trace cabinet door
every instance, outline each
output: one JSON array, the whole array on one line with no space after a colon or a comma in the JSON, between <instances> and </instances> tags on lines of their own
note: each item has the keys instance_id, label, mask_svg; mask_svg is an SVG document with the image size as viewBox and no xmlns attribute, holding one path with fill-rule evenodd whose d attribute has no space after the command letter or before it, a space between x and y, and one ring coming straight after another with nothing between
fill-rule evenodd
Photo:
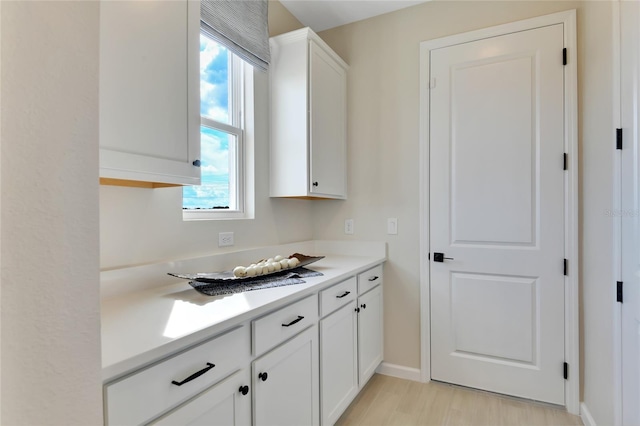
<instances>
[{"instance_id":1,"label":"cabinet door","mask_svg":"<svg viewBox=\"0 0 640 426\"><path fill-rule=\"evenodd\" d=\"M320 321L320 364L321 378L320 382L321 394L321 417L323 425L331 425L335 423L357 394L358 388L357 339L357 324L356 301L352 302Z\"/></svg>"},{"instance_id":2,"label":"cabinet door","mask_svg":"<svg viewBox=\"0 0 640 426\"><path fill-rule=\"evenodd\" d=\"M179 426L244 426L250 424L251 414L251 400L249 384L250 379L248 370L245 369L237 372L220 383L210 388L196 397L151 424L166 426L172 425Z\"/></svg>"},{"instance_id":3,"label":"cabinet door","mask_svg":"<svg viewBox=\"0 0 640 426\"><path fill-rule=\"evenodd\" d=\"M294 426L319 425L318 358L318 345L317 326L313 325L292 339L253 362L252 375L254 395L254 421L256 426Z\"/></svg>"},{"instance_id":4,"label":"cabinet door","mask_svg":"<svg viewBox=\"0 0 640 426\"><path fill-rule=\"evenodd\" d=\"M359 383L361 388L367 382L374 373L376 369L383 359L383 316L382 293L382 286L378 286L358 298L358 305L360 309L358 321L359 374Z\"/></svg>"},{"instance_id":5,"label":"cabinet door","mask_svg":"<svg viewBox=\"0 0 640 426\"><path fill-rule=\"evenodd\" d=\"M309 191L312 195L323 196L330 196L334 198L346 198L346 71L311 39L309 48L310 52L309 88L310 92L310 174Z\"/></svg>"},{"instance_id":6,"label":"cabinet door","mask_svg":"<svg viewBox=\"0 0 640 426\"><path fill-rule=\"evenodd\" d=\"M199 2L181 1L101 1L100 21L100 177L181 184L199 184L201 170L191 163L200 157L199 126Z\"/></svg>"}]
</instances>

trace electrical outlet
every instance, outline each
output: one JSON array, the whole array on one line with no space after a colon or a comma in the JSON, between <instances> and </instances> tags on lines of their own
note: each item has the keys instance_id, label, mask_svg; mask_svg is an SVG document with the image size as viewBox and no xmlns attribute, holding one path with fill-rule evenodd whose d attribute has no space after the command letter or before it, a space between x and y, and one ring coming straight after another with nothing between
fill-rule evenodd
<instances>
[{"instance_id":1,"label":"electrical outlet","mask_svg":"<svg viewBox=\"0 0 640 426\"><path fill-rule=\"evenodd\" d=\"M397 218L388 218L387 223L387 234L392 235L397 235L398 233L398 222Z\"/></svg>"},{"instance_id":2,"label":"electrical outlet","mask_svg":"<svg viewBox=\"0 0 640 426\"><path fill-rule=\"evenodd\" d=\"M354 220L352 219L346 219L344 223L344 233L347 234L354 234Z\"/></svg>"},{"instance_id":3,"label":"electrical outlet","mask_svg":"<svg viewBox=\"0 0 640 426\"><path fill-rule=\"evenodd\" d=\"M232 232L223 232L219 233L219 247L223 247L232 246L234 245L234 233Z\"/></svg>"}]
</instances>

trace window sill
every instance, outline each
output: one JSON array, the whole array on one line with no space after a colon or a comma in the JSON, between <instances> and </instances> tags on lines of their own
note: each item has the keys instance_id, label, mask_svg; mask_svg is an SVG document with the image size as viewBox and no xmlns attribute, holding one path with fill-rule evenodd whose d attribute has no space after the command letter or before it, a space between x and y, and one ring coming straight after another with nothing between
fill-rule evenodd
<instances>
[{"instance_id":1,"label":"window sill","mask_svg":"<svg viewBox=\"0 0 640 426\"><path fill-rule=\"evenodd\" d=\"M216 220L232 220L253 219L253 216L248 214L247 212L233 211L223 209L218 210L183 210L183 221L193 221Z\"/></svg>"}]
</instances>

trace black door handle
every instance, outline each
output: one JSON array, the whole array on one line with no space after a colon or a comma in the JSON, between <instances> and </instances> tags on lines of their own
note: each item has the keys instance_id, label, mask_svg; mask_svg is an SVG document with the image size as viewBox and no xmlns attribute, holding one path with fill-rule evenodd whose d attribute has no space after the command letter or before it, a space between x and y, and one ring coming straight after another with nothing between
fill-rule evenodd
<instances>
[{"instance_id":1,"label":"black door handle","mask_svg":"<svg viewBox=\"0 0 640 426\"><path fill-rule=\"evenodd\" d=\"M239 388L239 392L244 396L246 396L248 394L249 390L249 386L245 385Z\"/></svg>"},{"instance_id":2,"label":"black door handle","mask_svg":"<svg viewBox=\"0 0 640 426\"><path fill-rule=\"evenodd\" d=\"M454 260L454 258L446 257L445 258L444 253L442 253L434 252L433 257L434 262L444 262L444 260Z\"/></svg>"},{"instance_id":3,"label":"black door handle","mask_svg":"<svg viewBox=\"0 0 640 426\"><path fill-rule=\"evenodd\" d=\"M294 320L287 324L280 324L284 327L288 327L297 323L303 319L304 319L304 316L298 316L297 319Z\"/></svg>"},{"instance_id":4,"label":"black door handle","mask_svg":"<svg viewBox=\"0 0 640 426\"><path fill-rule=\"evenodd\" d=\"M215 367L215 365L211 363L207 363L207 367L193 374L182 381L180 382L174 380L171 383L177 386L181 386L199 377Z\"/></svg>"},{"instance_id":5,"label":"black door handle","mask_svg":"<svg viewBox=\"0 0 640 426\"><path fill-rule=\"evenodd\" d=\"M266 381L268 377L268 374L265 372L260 372L258 376L262 381Z\"/></svg>"},{"instance_id":6,"label":"black door handle","mask_svg":"<svg viewBox=\"0 0 640 426\"><path fill-rule=\"evenodd\" d=\"M336 298L343 298L350 294L350 291L346 291L341 295L337 295Z\"/></svg>"}]
</instances>

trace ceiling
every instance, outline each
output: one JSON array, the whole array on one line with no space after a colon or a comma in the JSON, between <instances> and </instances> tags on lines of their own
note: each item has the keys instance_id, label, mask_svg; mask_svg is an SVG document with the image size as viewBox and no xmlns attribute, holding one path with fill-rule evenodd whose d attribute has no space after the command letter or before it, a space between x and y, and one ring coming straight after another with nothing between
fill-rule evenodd
<instances>
[{"instance_id":1,"label":"ceiling","mask_svg":"<svg viewBox=\"0 0 640 426\"><path fill-rule=\"evenodd\" d=\"M317 32L387 13L422 3L429 0L279 0L303 25L310 27Z\"/></svg>"}]
</instances>

